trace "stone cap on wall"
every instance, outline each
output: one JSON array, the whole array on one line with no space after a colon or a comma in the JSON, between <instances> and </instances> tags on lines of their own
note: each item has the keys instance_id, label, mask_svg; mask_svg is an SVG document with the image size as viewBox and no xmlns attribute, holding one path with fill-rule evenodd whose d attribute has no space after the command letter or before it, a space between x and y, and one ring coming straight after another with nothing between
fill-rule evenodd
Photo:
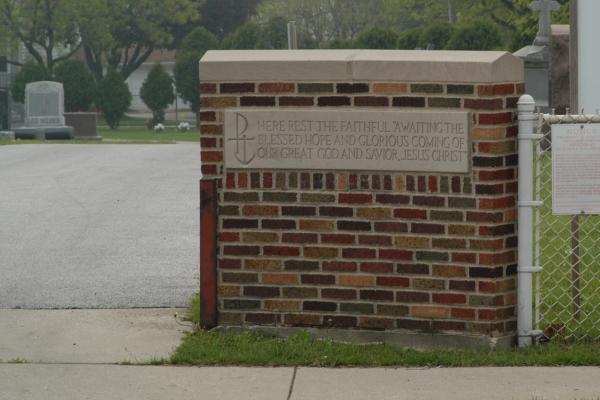
<instances>
[{"instance_id":1,"label":"stone cap on wall","mask_svg":"<svg viewBox=\"0 0 600 400\"><path fill-rule=\"evenodd\" d=\"M215 50L208 51L200 61L200 80L205 81L338 81L390 81L435 82L471 82L476 83L519 82L524 81L524 69L522 60L507 52L497 51L430 51L408 50Z\"/></svg>"}]
</instances>

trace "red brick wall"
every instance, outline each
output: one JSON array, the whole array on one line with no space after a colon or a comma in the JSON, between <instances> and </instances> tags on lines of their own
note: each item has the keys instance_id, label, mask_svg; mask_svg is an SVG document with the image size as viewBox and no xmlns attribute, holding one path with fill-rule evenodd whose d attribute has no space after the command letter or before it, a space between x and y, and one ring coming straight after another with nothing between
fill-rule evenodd
<instances>
[{"instance_id":1,"label":"red brick wall","mask_svg":"<svg viewBox=\"0 0 600 400\"><path fill-rule=\"evenodd\" d=\"M380 82L201 82L201 154L203 175L223 178L219 201L219 323L223 325L240 324L467 332L489 334L502 334L516 330L515 313L517 156L516 151L516 103L525 85L512 82L496 84ZM469 174L372 173L328 171L259 171L223 170L223 111L230 107L310 108L353 107L403 110L416 109L459 109L471 111L472 167Z\"/></svg>"}]
</instances>

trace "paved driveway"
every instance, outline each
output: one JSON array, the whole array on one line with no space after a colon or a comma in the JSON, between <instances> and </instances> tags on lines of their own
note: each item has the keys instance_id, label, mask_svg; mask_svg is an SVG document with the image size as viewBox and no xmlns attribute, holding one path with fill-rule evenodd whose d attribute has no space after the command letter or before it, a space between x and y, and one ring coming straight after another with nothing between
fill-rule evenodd
<instances>
[{"instance_id":1,"label":"paved driveway","mask_svg":"<svg viewBox=\"0 0 600 400\"><path fill-rule=\"evenodd\" d=\"M198 209L199 149L197 144L155 145L76 145L45 144L0 146L0 308L113 308L185 306L198 286Z\"/></svg>"}]
</instances>

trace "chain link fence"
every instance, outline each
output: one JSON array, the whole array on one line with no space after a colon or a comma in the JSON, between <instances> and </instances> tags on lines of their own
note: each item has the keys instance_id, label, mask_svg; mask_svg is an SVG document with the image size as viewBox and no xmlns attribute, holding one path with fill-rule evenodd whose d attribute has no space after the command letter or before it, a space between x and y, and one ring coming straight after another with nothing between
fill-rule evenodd
<instances>
[{"instance_id":1,"label":"chain link fence","mask_svg":"<svg viewBox=\"0 0 600 400\"><path fill-rule=\"evenodd\" d=\"M539 341L596 342L600 341L600 215L557 216L552 214L552 149L551 126L558 123L589 123L600 122L600 116L564 116L540 115L537 129L543 136L534 147L534 199L543 203L534 214L534 265L542 266L543 270L534 276L534 327L543 333Z\"/></svg>"}]
</instances>

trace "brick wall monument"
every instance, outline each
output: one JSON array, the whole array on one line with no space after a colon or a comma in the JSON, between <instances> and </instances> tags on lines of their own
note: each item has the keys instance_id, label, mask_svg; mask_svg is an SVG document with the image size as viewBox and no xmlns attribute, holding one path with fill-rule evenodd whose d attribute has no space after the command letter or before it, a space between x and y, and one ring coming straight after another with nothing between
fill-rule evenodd
<instances>
[{"instance_id":1,"label":"brick wall monument","mask_svg":"<svg viewBox=\"0 0 600 400\"><path fill-rule=\"evenodd\" d=\"M505 52L303 50L299 51L209 51L200 62L202 180L216 180L218 207L215 242L202 236L202 278L206 325L275 327L282 333L308 327L327 328L329 334L368 340L382 338L400 343L477 345L510 344L516 330L516 243L517 144L516 104L525 87L522 61ZM203 236L211 232L210 222L203 218Z\"/></svg>"}]
</instances>

